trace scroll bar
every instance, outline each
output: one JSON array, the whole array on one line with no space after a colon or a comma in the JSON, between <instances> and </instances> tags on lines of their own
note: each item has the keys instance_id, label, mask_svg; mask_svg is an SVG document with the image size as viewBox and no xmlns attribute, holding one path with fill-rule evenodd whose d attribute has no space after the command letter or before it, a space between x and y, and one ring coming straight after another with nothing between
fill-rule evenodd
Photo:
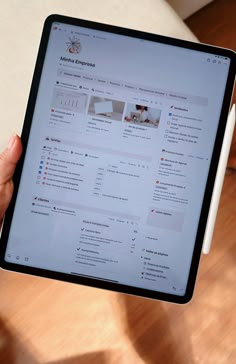
<instances>
[{"instance_id":1,"label":"scroll bar","mask_svg":"<svg viewBox=\"0 0 236 364\"><path fill-rule=\"evenodd\" d=\"M202 253L207 255L210 251L214 229L218 208L222 189L223 185L226 168L230 149L231 144L233 135L236 118L235 109L235 103L231 109L230 113L229 113L226 126L224 138L223 140L221 153L217 170L217 172L211 201L206 228L203 242Z\"/></svg>"}]
</instances>

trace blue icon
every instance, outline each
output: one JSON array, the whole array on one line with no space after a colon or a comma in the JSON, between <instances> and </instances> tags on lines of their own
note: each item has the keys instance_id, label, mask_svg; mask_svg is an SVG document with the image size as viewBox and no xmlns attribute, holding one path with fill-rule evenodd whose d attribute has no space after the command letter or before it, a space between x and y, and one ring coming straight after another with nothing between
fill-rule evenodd
<instances>
[{"instance_id":1,"label":"blue icon","mask_svg":"<svg viewBox=\"0 0 236 364\"><path fill-rule=\"evenodd\" d=\"M172 116L172 113L169 113L169 116Z\"/></svg>"},{"instance_id":2,"label":"blue icon","mask_svg":"<svg viewBox=\"0 0 236 364\"><path fill-rule=\"evenodd\" d=\"M44 162L45 161L40 161L40 164L43 164Z\"/></svg>"},{"instance_id":3,"label":"blue icon","mask_svg":"<svg viewBox=\"0 0 236 364\"><path fill-rule=\"evenodd\" d=\"M41 174L42 172L43 171L38 171L38 174Z\"/></svg>"},{"instance_id":4,"label":"blue icon","mask_svg":"<svg viewBox=\"0 0 236 364\"><path fill-rule=\"evenodd\" d=\"M41 166L38 167L41 169L43 169L43 167Z\"/></svg>"}]
</instances>

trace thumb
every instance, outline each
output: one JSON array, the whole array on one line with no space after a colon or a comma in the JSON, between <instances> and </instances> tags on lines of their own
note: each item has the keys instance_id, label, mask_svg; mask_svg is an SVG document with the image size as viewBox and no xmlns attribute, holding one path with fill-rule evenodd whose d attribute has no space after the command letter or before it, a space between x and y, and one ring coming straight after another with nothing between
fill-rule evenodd
<instances>
[{"instance_id":1,"label":"thumb","mask_svg":"<svg viewBox=\"0 0 236 364\"><path fill-rule=\"evenodd\" d=\"M14 173L16 165L21 155L22 151L22 146L20 138L16 135L13 135L11 138L5 151L0 154L0 185L1 187L11 180L12 177Z\"/></svg>"}]
</instances>

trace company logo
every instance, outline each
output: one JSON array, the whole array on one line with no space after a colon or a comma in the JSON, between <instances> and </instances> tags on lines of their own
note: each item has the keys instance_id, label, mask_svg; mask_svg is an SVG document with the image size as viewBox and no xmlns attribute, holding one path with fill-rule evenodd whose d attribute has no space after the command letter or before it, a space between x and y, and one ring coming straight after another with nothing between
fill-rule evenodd
<instances>
[{"instance_id":1,"label":"company logo","mask_svg":"<svg viewBox=\"0 0 236 364\"><path fill-rule=\"evenodd\" d=\"M81 49L81 43L79 39L75 36L71 37L69 37L69 41L67 42L66 43L67 47L66 52L68 52L72 54L76 54L80 53Z\"/></svg>"}]
</instances>

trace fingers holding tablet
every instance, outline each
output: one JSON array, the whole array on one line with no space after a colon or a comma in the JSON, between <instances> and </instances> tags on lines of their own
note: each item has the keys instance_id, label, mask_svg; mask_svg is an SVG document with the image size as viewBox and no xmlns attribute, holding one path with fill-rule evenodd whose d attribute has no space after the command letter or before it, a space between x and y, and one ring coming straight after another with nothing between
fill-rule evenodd
<instances>
[{"instance_id":1,"label":"fingers holding tablet","mask_svg":"<svg viewBox=\"0 0 236 364\"><path fill-rule=\"evenodd\" d=\"M9 141L8 146L0 155L0 227L1 225L2 219L9 204L12 196L13 190L13 186L12 177L14 173L16 165L21 155L22 151L22 146L20 138L16 135L13 135Z\"/></svg>"}]
</instances>

